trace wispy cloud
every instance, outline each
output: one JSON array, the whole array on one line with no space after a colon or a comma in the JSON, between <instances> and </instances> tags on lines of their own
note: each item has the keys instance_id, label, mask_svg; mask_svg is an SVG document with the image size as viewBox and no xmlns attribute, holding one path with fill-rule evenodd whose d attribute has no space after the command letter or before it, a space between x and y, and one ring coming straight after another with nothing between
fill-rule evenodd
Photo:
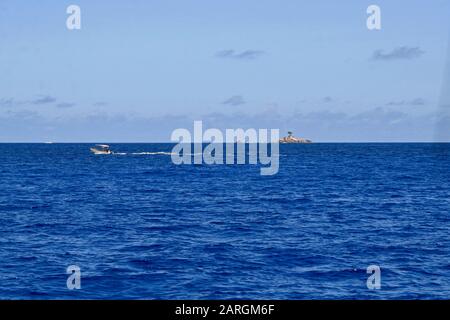
<instances>
[{"instance_id":1,"label":"wispy cloud","mask_svg":"<svg viewBox=\"0 0 450 320\"><path fill-rule=\"evenodd\" d=\"M16 101L12 98L3 98L1 99L0 100L0 106L3 107L11 107L17 104L18 102Z\"/></svg>"},{"instance_id":2,"label":"wispy cloud","mask_svg":"<svg viewBox=\"0 0 450 320\"><path fill-rule=\"evenodd\" d=\"M425 52L419 47L415 47L401 46L403 47L398 47L389 52L385 52L382 50L377 50L373 53L372 60L379 61L403 60L408 60L418 58L422 56Z\"/></svg>"},{"instance_id":3,"label":"wispy cloud","mask_svg":"<svg viewBox=\"0 0 450 320\"><path fill-rule=\"evenodd\" d=\"M246 103L242 95L236 95L229 98L222 102L222 104L234 106L242 105Z\"/></svg>"},{"instance_id":4,"label":"wispy cloud","mask_svg":"<svg viewBox=\"0 0 450 320\"><path fill-rule=\"evenodd\" d=\"M324 103L331 103L333 100L333 98L329 96L324 97L322 100Z\"/></svg>"},{"instance_id":5,"label":"wispy cloud","mask_svg":"<svg viewBox=\"0 0 450 320\"><path fill-rule=\"evenodd\" d=\"M70 108L75 106L77 104L73 103L65 102L60 102L62 103L58 103L56 106L56 107L61 108Z\"/></svg>"},{"instance_id":6,"label":"wispy cloud","mask_svg":"<svg viewBox=\"0 0 450 320\"><path fill-rule=\"evenodd\" d=\"M422 98L417 98L411 101L410 102L411 105L420 106L424 105L426 104L426 100Z\"/></svg>"},{"instance_id":7,"label":"wispy cloud","mask_svg":"<svg viewBox=\"0 0 450 320\"><path fill-rule=\"evenodd\" d=\"M30 101L31 104L37 105L48 104L56 102L56 98L48 95L44 95L46 96L39 96L39 97L35 99Z\"/></svg>"},{"instance_id":8,"label":"wispy cloud","mask_svg":"<svg viewBox=\"0 0 450 320\"><path fill-rule=\"evenodd\" d=\"M98 107L106 106L107 104L107 102L102 101L98 101L99 102L95 102L93 105L93 106Z\"/></svg>"},{"instance_id":9,"label":"wispy cloud","mask_svg":"<svg viewBox=\"0 0 450 320\"><path fill-rule=\"evenodd\" d=\"M409 100L405 100L391 101L386 104L388 106L422 106L426 104L426 100L422 98L414 98L416 99Z\"/></svg>"},{"instance_id":10,"label":"wispy cloud","mask_svg":"<svg viewBox=\"0 0 450 320\"><path fill-rule=\"evenodd\" d=\"M44 105L52 104L58 108L70 108L76 106L76 103L72 102L64 101L59 101L54 97L50 95L40 95L32 99L20 100L13 98L0 98L0 107L12 108L19 107L28 107Z\"/></svg>"},{"instance_id":11,"label":"wispy cloud","mask_svg":"<svg viewBox=\"0 0 450 320\"><path fill-rule=\"evenodd\" d=\"M415 115L385 107L370 109L355 113L339 112L328 110L308 112L281 113L268 109L255 114L249 114L240 110L230 113L215 113L193 116L189 114L173 116L149 117L121 114L109 115L105 113L96 113L84 116L76 115L70 115L53 118L49 118L39 115L35 110L14 110L0 113L0 142L23 141L96 141L113 141L136 142L153 140L163 142L169 140L172 130L179 128L191 128L193 120L203 120L205 128L217 128L225 130L227 128L279 128L281 133L293 130L297 136L309 138L316 141L433 141L437 121L442 124L442 132L448 130L449 116L447 111L438 116L433 112L422 115ZM448 142L448 133L441 138Z\"/></svg>"},{"instance_id":12,"label":"wispy cloud","mask_svg":"<svg viewBox=\"0 0 450 320\"><path fill-rule=\"evenodd\" d=\"M221 58L233 59L242 60L253 60L258 58L265 54L265 52L260 50L247 50L239 52L231 49L227 50L220 51L216 53L216 57Z\"/></svg>"}]
</instances>

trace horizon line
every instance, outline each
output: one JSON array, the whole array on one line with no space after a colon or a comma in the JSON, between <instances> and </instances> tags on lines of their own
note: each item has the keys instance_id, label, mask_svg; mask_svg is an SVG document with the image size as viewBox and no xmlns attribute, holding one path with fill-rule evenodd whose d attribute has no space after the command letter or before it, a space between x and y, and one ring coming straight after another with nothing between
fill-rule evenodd
<instances>
[{"instance_id":1,"label":"horizon line","mask_svg":"<svg viewBox=\"0 0 450 320\"><path fill-rule=\"evenodd\" d=\"M363 143L367 144L371 143L388 144L399 144L414 143L416 144L421 143L425 144L438 143L450 143L450 141L320 141L314 142L310 143L278 143L285 145L300 145L307 144L305 145L316 144L359 144ZM96 141L87 141L83 142L69 141L50 141L46 142L38 141L18 141L8 142L0 141L0 144L65 144L96 144L100 143L100 142ZM167 142L161 141L132 141L134 142L126 141L121 142L119 141L110 142L102 140L98 140L102 142L101 143L111 144L177 144L180 142L168 141ZM212 142L201 142L204 144L209 144ZM221 143L226 145L226 142ZM192 141L191 144L195 144Z\"/></svg>"}]
</instances>

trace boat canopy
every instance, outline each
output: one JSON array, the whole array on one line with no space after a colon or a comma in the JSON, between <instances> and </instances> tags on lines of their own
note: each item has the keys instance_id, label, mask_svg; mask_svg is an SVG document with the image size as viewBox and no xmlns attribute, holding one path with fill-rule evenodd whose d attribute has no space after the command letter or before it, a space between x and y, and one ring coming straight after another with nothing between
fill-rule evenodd
<instances>
[{"instance_id":1,"label":"boat canopy","mask_svg":"<svg viewBox=\"0 0 450 320\"><path fill-rule=\"evenodd\" d=\"M95 146L99 147L104 148L108 148L111 146L104 144L98 144Z\"/></svg>"}]
</instances>

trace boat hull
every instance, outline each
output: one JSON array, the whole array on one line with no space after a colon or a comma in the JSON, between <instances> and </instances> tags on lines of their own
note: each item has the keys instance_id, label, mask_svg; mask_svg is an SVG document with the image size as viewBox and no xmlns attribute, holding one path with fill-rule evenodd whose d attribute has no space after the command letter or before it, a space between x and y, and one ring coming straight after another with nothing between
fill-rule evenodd
<instances>
[{"instance_id":1,"label":"boat hull","mask_svg":"<svg viewBox=\"0 0 450 320\"><path fill-rule=\"evenodd\" d=\"M91 152L96 155L109 155L113 153L109 150L108 151L100 150L94 148L90 148Z\"/></svg>"}]
</instances>

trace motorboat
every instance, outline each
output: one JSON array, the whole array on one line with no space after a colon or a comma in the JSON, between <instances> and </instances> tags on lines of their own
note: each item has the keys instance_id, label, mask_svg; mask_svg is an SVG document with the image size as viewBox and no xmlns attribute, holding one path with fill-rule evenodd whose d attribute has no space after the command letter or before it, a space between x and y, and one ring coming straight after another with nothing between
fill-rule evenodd
<instances>
[{"instance_id":1,"label":"motorboat","mask_svg":"<svg viewBox=\"0 0 450 320\"><path fill-rule=\"evenodd\" d=\"M114 153L110 150L110 146L108 145L102 144L98 144L94 147L90 148L91 152L97 155L108 155Z\"/></svg>"}]
</instances>

